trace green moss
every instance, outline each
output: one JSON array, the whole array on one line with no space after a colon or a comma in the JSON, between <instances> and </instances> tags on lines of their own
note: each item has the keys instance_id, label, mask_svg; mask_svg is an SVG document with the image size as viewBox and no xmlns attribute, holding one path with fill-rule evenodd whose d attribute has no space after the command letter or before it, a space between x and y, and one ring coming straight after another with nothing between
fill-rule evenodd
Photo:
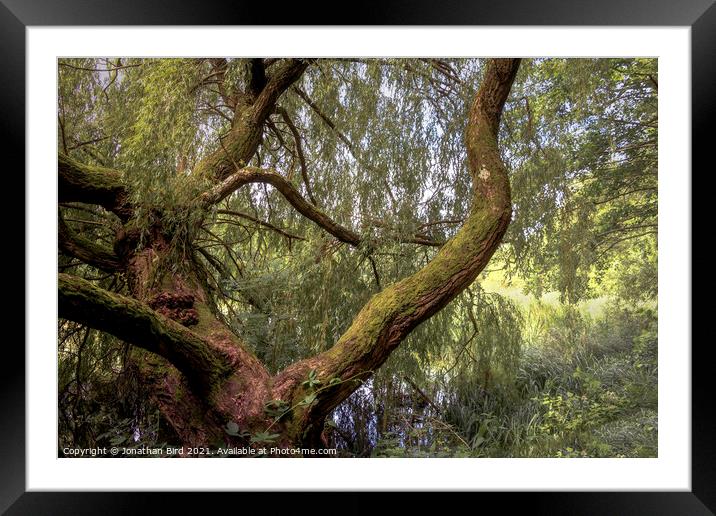
<instances>
[{"instance_id":1,"label":"green moss","mask_svg":"<svg viewBox=\"0 0 716 516\"><path fill-rule=\"evenodd\" d=\"M98 166L88 165L75 160L59 152L58 157L58 166L62 174L79 186L87 188L104 189L122 188L122 174L115 170Z\"/></svg>"},{"instance_id":2,"label":"green moss","mask_svg":"<svg viewBox=\"0 0 716 516\"><path fill-rule=\"evenodd\" d=\"M224 377L229 371L229 366L224 357L212 349L195 334L178 323L159 316L151 309L139 301L103 290L80 278L66 274L59 274L59 316L111 333L121 339L164 357L171 362L202 390L210 390L219 379Z\"/></svg>"},{"instance_id":3,"label":"green moss","mask_svg":"<svg viewBox=\"0 0 716 516\"><path fill-rule=\"evenodd\" d=\"M197 311L199 316L199 323L193 327L193 331L201 335L208 335L210 331L214 328L217 323L215 316L211 311L208 305L200 302L195 302L194 307Z\"/></svg>"}]
</instances>

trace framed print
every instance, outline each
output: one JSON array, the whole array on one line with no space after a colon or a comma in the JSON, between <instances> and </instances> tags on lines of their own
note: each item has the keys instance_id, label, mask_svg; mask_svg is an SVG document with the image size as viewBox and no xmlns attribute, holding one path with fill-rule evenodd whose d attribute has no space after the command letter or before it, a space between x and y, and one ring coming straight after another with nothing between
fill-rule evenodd
<instances>
[{"instance_id":1,"label":"framed print","mask_svg":"<svg viewBox=\"0 0 716 516\"><path fill-rule=\"evenodd\" d=\"M691 167L703 156L710 115L716 10L709 2L629 4L586 3L577 11L568 3L477 5L461 3L361 10L348 26L293 17L295 8L269 13L254 5L232 6L233 18L219 5L176 3L174 7L2 1L5 141L26 172L25 353L10 348L3 376L5 400L2 506L9 514L146 510L166 507L168 491L190 513L187 491L377 491L469 491L481 496L512 496L547 513L708 514L714 509L712 431L705 351L691 340ZM289 507L295 493L274 500Z\"/></svg>"}]
</instances>

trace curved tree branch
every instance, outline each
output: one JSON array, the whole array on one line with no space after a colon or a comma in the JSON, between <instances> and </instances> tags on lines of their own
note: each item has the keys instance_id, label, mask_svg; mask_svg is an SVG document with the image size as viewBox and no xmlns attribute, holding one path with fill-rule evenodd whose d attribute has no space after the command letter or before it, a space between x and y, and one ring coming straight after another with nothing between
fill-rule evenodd
<instances>
[{"instance_id":1,"label":"curved tree branch","mask_svg":"<svg viewBox=\"0 0 716 516\"><path fill-rule=\"evenodd\" d=\"M190 383L196 387L199 392L208 393L218 380L227 377L231 370L231 363L229 358L212 348L195 333L178 323L161 315L137 300L104 290L81 278L60 272L58 276L59 295L58 310L59 317L80 323L111 334L132 344L165 358L184 374Z\"/></svg>"},{"instance_id":2,"label":"curved tree branch","mask_svg":"<svg viewBox=\"0 0 716 516\"><path fill-rule=\"evenodd\" d=\"M201 195L201 202L206 206L216 204L246 184L255 183L269 184L278 190L289 203L300 213L340 241L356 247L360 246L363 241L360 235L336 222L303 197L294 185L273 169L262 169L255 167L246 167L238 170L213 189ZM407 243L437 247L443 246L443 242L434 241L422 235L415 235L411 237L398 239L402 243Z\"/></svg>"},{"instance_id":3,"label":"curved tree branch","mask_svg":"<svg viewBox=\"0 0 716 516\"><path fill-rule=\"evenodd\" d=\"M470 285L487 264L498 246L511 220L511 199L508 175L499 153L497 139L500 116L519 65L520 59L495 59L490 62L481 86L471 108L465 137L470 171L473 178L473 194L471 211L461 228L423 269L375 295L363 308L347 330L330 350L290 366L276 376L273 383L275 399L297 400L306 394L302 383L309 371L315 370L319 378L328 384L334 378L339 380L334 387L325 389L295 415L291 431L297 439L311 442L321 432L323 418L355 389L354 378L364 379L379 367L414 328L442 308Z\"/></svg>"},{"instance_id":4,"label":"curved tree branch","mask_svg":"<svg viewBox=\"0 0 716 516\"><path fill-rule=\"evenodd\" d=\"M337 223L312 204L304 199L292 184L274 170L251 167L246 167L237 171L213 189L203 194L201 201L206 206L216 204L241 187L250 183L262 183L269 184L277 189L297 211L321 227L341 241L355 246L359 245L361 240L358 234L349 229L344 227Z\"/></svg>"}]
</instances>

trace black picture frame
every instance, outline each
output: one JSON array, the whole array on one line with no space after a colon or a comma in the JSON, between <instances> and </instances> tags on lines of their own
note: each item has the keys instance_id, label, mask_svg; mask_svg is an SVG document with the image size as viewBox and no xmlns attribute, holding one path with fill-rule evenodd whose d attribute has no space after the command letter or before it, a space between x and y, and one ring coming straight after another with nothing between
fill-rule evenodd
<instances>
[{"instance_id":1,"label":"black picture frame","mask_svg":"<svg viewBox=\"0 0 716 516\"><path fill-rule=\"evenodd\" d=\"M0 0L0 101L2 117L0 128L4 150L5 177L18 180L15 192L25 189L24 183L25 93L25 27L43 25L282 25L286 24L331 25L460 25L691 26L692 45L692 170L707 162L714 169L709 145L716 93L716 7L713 0L566 0L440 1L385 1L368 6L353 6L342 16L335 16L336 4L319 5L297 2L280 8L269 2L221 2L210 0L123 0ZM185 514L222 504L234 505L238 499L266 506L266 495L241 493L205 493L200 500L188 493L129 493L25 492L25 354L15 338L7 341L0 362L0 395L2 410L0 417L0 511L9 514L117 514L157 512ZM503 506L523 505L532 513L567 514L713 514L716 509L716 455L714 443L716 428L712 417L713 407L708 340L692 345L692 490L688 492L475 493L481 506L489 497ZM316 507L302 493L279 496L272 493L269 514L283 512L283 507ZM358 493L344 494L337 511L363 513L373 509L373 503ZM15 223L17 235L9 234L18 251L25 238ZM425 503L424 497L416 494L407 500L408 505ZM692 269L699 270L699 262L692 259ZM688 347L691 342L669 343ZM401 502L401 513L409 508ZM26 276L32 272L23 265Z\"/></svg>"}]
</instances>

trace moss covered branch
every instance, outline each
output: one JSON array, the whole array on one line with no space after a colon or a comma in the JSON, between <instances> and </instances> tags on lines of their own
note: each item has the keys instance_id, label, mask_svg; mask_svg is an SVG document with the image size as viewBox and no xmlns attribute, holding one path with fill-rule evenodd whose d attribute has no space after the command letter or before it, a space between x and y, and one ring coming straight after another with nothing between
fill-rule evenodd
<instances>
[{"instance_id":1,"label":"moss covered branch","mask_svg":"<svg viewBox=\"0 0 716 516\"><path fill-rule=\"evenodd\" d=\"M295 209L304 216L312 221L342 242L357 246L361 240L359 235L337 223L311 203L307 201L293 185L277 172L271 169L262 169L254 167L247 167L238 170L213 189L203 195L202 201L206 206L216 204L241 187L250 183L264 183L269 184L278 190Z\"/></svg>"},{"instance_id":2,"label":"moss covered branch","mask_svg":"<svg viewBox=\"0 0 716 516\"><path fill-rule=\"evenodd\" d=\"M238 168L248 164L259 146L264 125L269 115L275 108L276 103L285 90L299 79L309 64L311 60L287 59L280 62L268 77L263 76L259 63L255 59L250 66L250 79L249 92L237 101L231 130L222 138L220 148L205 158L197 165L196 172L209 178L221 181L227 178Z\"/></svg>"},{"instance_id":3,"label":"moss covered branch","mask_svg":"<svg viewBox=\"0 0 716 516\"><path fill-rule=\"evenodd\" d=\"M126 221L131 215L131 211L125 204L127 196L125 188L122 182L122 174L118 171L102 167L87 165L75 160L64 154L58 153L58 202L80 202L99 205L116 214Z\"/></svg>"},{"instance_id":4,"label":"moss covered branch","mask_svg":"<svg viewBox=\"0 0 716 516\"><path fill-rule=\"evenodd\" d=\"M217 350L208 345L203 339L182 325L159 314L140 301L104 290L81 278L61 273L58 276L59 297L58 306L59 317L81 323L113 335L136 346L164 357L177 368L200 393L208 393L217 382L227 376L231 371L230 361Z\"/></svg>"},{"instance_id":5,"label":"moss covered branch","mask_svg":"<svg viewBox=\"0 0 716 516\"><path fill-rule=\"evenodd\" d=\"M308 406L295 416L293 432L298 440L314 440L324 417L356 388L355 384L344 380L370 374L383 364L390 354L416 326L436 313L472 283L487 264L498 246L511 220L511 199L508 175L499 153L497 138L500 116L519 65L519 59L495 59L490 61L482 84L472 104L465 137L470 171L473 178L473 196L470 214L461 228L423 269L377 294L366 304L334 346L326 352L292 365L277 375L274 382L274 396L278 399L295 399L303 395L301 383L310 370L315 370L321 379L328 381L335 378L340 380L333 389L326 389Z\"/></svg>"},{"instance_id":6,"label":"moss covered branch","mask_svg":"<svg viewBox=\"0 0 716 516\"><path fill-rule=\"evenodd\" d=\"M213 189L203 194L201 202L206 206L218 203L243 186L252 183L266 183L276 188L291 205L302 215L310 220L340 241L356 247L361 245L363 241L362 237L352 230L336 222L313 204L304 198L294 185L273 169L263 169L255 167L246 167L238 170ZM411 237L398 239L402 243L407 243L437 247L443 246L443 242L435 241L421 235L415 235Z\"/></svg>"},{"instance_id":7,"label":"moss covered branch","mask_svg":"<svg viewBox=\"0 0 716 516\"><path fill-rule=\"evenodd\" d=\"M58 218L58 247L65 253L99 269L109 272L115 272L121 270L122 266L119 259L115 253L110 249L98 244L71 231L62 218Z\"/></svg>"},{"instance_id":8,"label":"moss covered branch","mask_svg":"<svg viewBox=\"0 0 716 516\"><path fill-rule=\"evenodd\" d=\"M252 115L256 123L263 123L272 111L279 97L293 84L299 79L312 60L304 59L287 59L280 64L273 72L258 96L252 108Z\"/></svg>"}]
</instances>

